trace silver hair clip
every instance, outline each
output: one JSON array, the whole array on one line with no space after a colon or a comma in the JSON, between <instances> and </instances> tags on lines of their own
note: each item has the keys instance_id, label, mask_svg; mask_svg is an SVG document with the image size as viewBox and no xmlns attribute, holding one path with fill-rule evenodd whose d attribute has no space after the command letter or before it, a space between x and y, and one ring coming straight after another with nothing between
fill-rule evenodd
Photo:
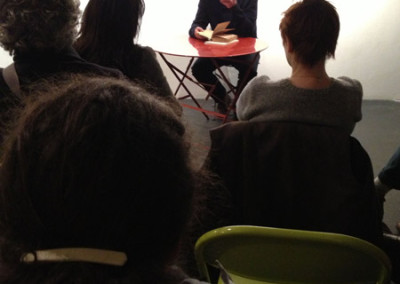
<instances>
[{"instance_id":1,"label":"silver hair clip","mask_svg":"<svg viewBox=\"0 0 400 284\"><path fill-rule=\"evenodd\" d=\"M127 259L126 253L122 252L101 249L87 248L62 248L58 249L38 250L34 252L24 254L21 258L21 262L29 263L36 262L87 262L94 263L117 266L122 266L126 263Z\"/></svg>"}]
</instances>

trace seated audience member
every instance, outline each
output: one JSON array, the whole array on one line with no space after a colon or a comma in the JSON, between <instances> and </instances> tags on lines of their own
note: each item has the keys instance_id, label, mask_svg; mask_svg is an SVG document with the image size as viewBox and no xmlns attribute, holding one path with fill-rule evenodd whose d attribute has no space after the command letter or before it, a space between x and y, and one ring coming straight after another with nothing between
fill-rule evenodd
<instances>
[{"instance_id":1,"label":"seated audience member","mask_svg":"<svg viewBox=\"0 0 400 284\"><path fill-rule=\"evenodd\" d=\"M134 39L138 36L141 21L145 7L143 0L90 0L83 14L82 23L78 38L75 44L75 47L81 56L86 59L95 63L121 70L130 80L145 82L152 92L166 99L171 106L178 114L182 114L182 108L175 98L159 64L154 51L149 47L144 47L134 43Z\"/></svg>"},{"instance_id":2,"label":"seated audience member","mask_svg":"<svg viewBox=\"0 0 400 284\"><path fill-rule=\"evenodd\" d=\"M400 148L395 152L392 156L387 163L383 168L375 179L375 186L377 190L378 194L383 202L385 196L390 190L395 189L400 190ZM400 225L396 226L400 228Z\"/></svg>"},{"instance_id":3,"label":"seated audience member","mask_svg":"<svg viewBox=\"0 0 400 284\"><path fill-rule=\"evenodd\" d=\"M270 80L268 76L260 76L253 79L243 91L237 103L237 116L239 120L262 121L291 121L312 123L340 128L346 130L349 134L353 131L356 122L361 120L362 86L358 81L345 77L333 78L328 76L325 69L325 64L327 59L334 56L340 28L339 16L334 6L325 0L303 0L294 4L285 12L280 24L280 29L287 60L292 70L290 78L274 81Z\"/></svg>"},{"instance_id":4,"label":"seated audience member","mask_svg":"<svg viewBox=\"0 0 400 284\"><path fill-rule=\"evenodd\" d=\"M201 283L189 278L174 264L181 238L191 214L193 201L195 178L188 155L188 144L185 138L185 130L178 116L169 108L151 96L142 88L122 79L82 76L49 89L26 104L6 139L0 174L0 283L115 283Z\"/></svg>"},{"instance_id":5,"label":"seated audience member","mask_svg":"<svg viewBox=\"0 0 400 284\"><path fill-rule=\"evenodd\" d=\"M76 28L79 16L79 0L48 0L38 1L0 0L0 45L13 56L13 64L4 69L0 68L0 112L0 128L2 132L5 124L10 118L10 109L20 104L20 95L29 94L39 80L59 77L64 73L90 73L99 75L121 77L123 76L119 71L102 67L84 60L80 57L72 47L73 42L76 36Z\"/></svg>"},{"instance_id":6,"label":"seated audience member","mask_svg":"<svg viewBox=\"0 0 400 284\"><path fill-rule=\"evenodd\" d=\"M383 204L385 200L385 196L391 189L400 190L400 146L391 157L387 163L375 178L375 186L379 199L382 204L382 216L384 212L383 209ZM393 236L389 229L386 225L384 229L386 234L384 240L385 250L391 259L392 263L393 271L393 275L392 280L396 283L400 283L400 245L398 236ZM397 230L396 235L400 234L400 221L396 225Z\"/></svg>"},{"instance_id":7,"label":"seated audience member","mask_svg":"<svg viewBox=\"0 0 400 284\"><path fill-rule=\"evenodd\" d=\"M368 154L356 138L350 136L356 122L361 119L362 90L359 82L345 77L337 79L329 78L325 71L325 59L334 55L339 29L339 19L335 7L325 0L303 0L292 5L284 14L280 27L288 61L293 71L291 78L274 82L263 76L254 78L243 91L239 99L237 110L239 121L225 124L210 131L211 147L204 167L219 176L229 193L234 215L226 224L245 224L340 233L361 238L377 245L382 242L382 231L371 161ZM214 193L213 187L209 193L211 199Z\"/></svg>"}]
</instances>

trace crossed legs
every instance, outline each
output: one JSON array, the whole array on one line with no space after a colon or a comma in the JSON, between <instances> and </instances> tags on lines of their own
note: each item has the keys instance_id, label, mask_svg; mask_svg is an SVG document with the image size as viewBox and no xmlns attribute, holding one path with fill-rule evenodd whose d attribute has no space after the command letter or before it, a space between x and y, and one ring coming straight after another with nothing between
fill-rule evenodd
<instances>
[{"instance_id":1,"label":"crossed legs","mask_svg":"<svg viewBox=\"0 0 400 284\"><path fill-rule=\"evenodd\" d=\"M208 58L198 58L192 66L192 75L197 79L209 93L213 86L215 87L211 95L216 103L219 110L222 111L226 110L226 90L214 72L217 69L212 59ZM258 53L230 58L223 58L215 59L215 62L220 66L234 66L238 71L238 86L245 86L251 79L257 75L257 71L260 55ZM255 60L250 70L249 69L249 65L254 61ZM246 79L246 74L249 70L249 76Z\"/></svg>"}]
</instances>

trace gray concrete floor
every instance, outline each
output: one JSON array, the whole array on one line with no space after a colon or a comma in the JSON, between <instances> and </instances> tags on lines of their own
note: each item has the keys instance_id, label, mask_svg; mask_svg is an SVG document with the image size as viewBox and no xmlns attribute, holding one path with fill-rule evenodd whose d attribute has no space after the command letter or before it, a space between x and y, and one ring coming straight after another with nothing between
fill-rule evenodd
<instances>
[{"instance_id":1,"label":"gray concrete floor","mask_svg":"<svg viewBox=\"0 0 400 284\"><path fill-rule=\"evenodd\" d=\"M393 153L400 145L400 103L391 101L365 100L363 103L363 118L356 126L352 136L357 138L369 154L373 165L375 176L379 171L385 164ZM191 140L193 145L192 149L195 165L197 167L201 166L210 146L209 129L219 126L222 122L218 119L212 118L208 120L199 112L185 108L184 111L184 117ZM396 233L395 224L400 221L400 191L392 191L386 196L384 220L391 230ZM207 108L212 110L213 106L212 100L200 102L207 106Z\"/></svg>"}]
</instances>

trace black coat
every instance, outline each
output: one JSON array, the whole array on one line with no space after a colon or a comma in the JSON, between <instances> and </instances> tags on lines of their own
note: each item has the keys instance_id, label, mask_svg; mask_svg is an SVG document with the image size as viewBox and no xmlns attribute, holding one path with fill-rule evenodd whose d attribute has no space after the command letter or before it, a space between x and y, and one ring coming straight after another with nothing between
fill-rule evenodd
<instances>
[{"instance_id":1,"label":"black coat","mask_svg":"<svg viewBox=\"0 0 400 284\"><path fill-rule=\"evenodd\" d=\"M382 237L380 209L374 187L372 166L368 154L355 138L337 128L293 122L236 122L226 124L211 131L212 144L206 166L219 176L230 193L234 217L225 224L245 224L341 233L358 237L379 245ZM212 199L213 192L209 191L209 199Z\"/></svg>"},{"instance_id":2,"label":"black coat","mask_svg":"<svg viewBox=\"0 0 400 284\"><path fill-rule=\"evenodd\" d=\"M66 78L71 74L90 74L98 76L108 76L122 78L123 76L121 72L117 70L100 66L89 62L81 58L73 48L68 48L61 52L55 53L50 52L22 54L15 55L13 59L21 90L23 95L28 95L42 85L38 84L41 80L45 80L53 82ZM3 68L0 68L0 141L2 140L2 136L5 126L13 117L12 111L22 103L19 97L12 93L2 76Z\"/></svg>"}]
</instances>

